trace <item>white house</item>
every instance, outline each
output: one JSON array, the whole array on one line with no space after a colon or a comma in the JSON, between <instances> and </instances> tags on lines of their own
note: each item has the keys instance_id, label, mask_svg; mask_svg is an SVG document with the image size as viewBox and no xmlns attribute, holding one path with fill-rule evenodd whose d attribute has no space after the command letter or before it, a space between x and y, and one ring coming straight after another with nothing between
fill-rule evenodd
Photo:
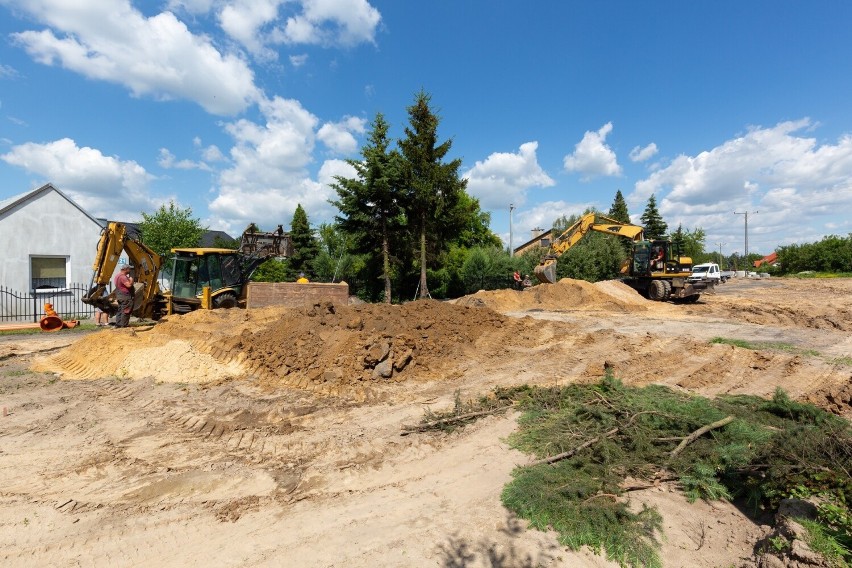
<instances>
[{"instance_id":1,"label":"white house","mask_svg":"<svg viewBox=\"0 0 852 568\"><path fill-rule=\"evenodd\" d=\"M30 192L0 201L0 286L24 293L41 290L45 291L65 288L75 284L89 285L92 275L92 264L103 225L50 183Z\"/></svg>"}]
</instances>

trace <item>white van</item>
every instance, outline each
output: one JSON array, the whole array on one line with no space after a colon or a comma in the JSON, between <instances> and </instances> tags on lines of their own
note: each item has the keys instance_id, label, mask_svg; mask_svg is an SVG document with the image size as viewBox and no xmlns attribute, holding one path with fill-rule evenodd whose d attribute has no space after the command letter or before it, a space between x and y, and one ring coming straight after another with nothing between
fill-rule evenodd
<instances>
[{"instance_id":1,"label":"white van","mask_svg":"<svg viewBox=\"0 0 852 568\"><path fill-rule=\"evenodd\" d=\"M704 263L693 266L691 275L687 279L688 282L693 281L711 280L719 283L724 282L727 278L723 278L718 264L712 263Z\"/></svg>"}]
</instances>

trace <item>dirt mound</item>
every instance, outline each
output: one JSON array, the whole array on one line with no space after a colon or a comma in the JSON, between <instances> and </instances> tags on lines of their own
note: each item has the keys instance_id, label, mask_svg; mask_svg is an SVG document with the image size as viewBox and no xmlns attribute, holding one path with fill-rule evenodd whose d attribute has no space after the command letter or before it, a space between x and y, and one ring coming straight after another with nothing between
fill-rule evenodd
<instances>
[{"instance_id":1,"label":"dirt mound","mask_svg":"<svg viewBox=\"0 0 852 568\"><path fill-rule=\"evenodd\" d=\"M457 370L502 350L507 340L533 342L534 330L530 323L507 318L489 309L425 300L398 306L381 304L377 305L339 306L324 304L305 311L284 311L280 320L264 329L248 330L224 343L222 348L225 353L240 353L239 358L268 384L285 384L336 395L347 394L354 390L359 397L363 395L365 386L375 382L438 379L456 376Z\"/></svg>"},{"instance_id":2,"label":"dirt mound","mask_svg":"<svg viewBox=\"0 0 852 568\"><path fill-rule=\"evenodd\" d=\"M456 301L458 305L477 306L485 306L502 313L535 309L554 311L579 309L623 312L645 310L649 302L628 286L618 281L609 281L593 284L585 281L565 278L554 284L538 285L523 291L507 290L480 291L472 295L466 296Z\"/></svg>"},{"instance_id":3,"label":"dirt mound","mask_svg":"<svg viewBox=\"0 0 852 568\"><path fill-rule=\"evenodd\" d=\"M810 394L805 398L808 402L821 407L831 412L848 418L852 418L852 382L841 385L834 385Z\"/></svg>"},{"instance_id":4,"label":"dirt mound","mask_svg":"<svg viewBox=\"0 0 852 568\"><path fill-rule=\"evenodd\" d=\"M270 386L285 385L335 395L365 397L366 385L391 381L435 379L457 375L458 370L501 351L509 339L514 343L535 342L535 328L531 322L507 318L490 309L427 300L401 305L369 305L337 306L327 302L305 309L283 308L202 311L171 317L150 328L111 330L92 334L54 356L36 363L33 369L61 373L65 378L87 379L112 376L137 379L150 378L163 382L201 382L250 375Z\"/></svg>"}]
</instances>

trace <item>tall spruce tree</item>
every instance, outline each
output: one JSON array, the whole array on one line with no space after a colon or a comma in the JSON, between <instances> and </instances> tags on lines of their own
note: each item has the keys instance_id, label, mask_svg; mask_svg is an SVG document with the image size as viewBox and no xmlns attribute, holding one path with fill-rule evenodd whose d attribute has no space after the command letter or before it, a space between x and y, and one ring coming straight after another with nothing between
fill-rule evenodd
<instances>
[{"instance_id":1,"label":"tall spruce tree","mask_svg":"<svg viewBox=\"0 0 852 568\"><path fill-rule=\"evenodd\" d=\"M318 242L310 226L307 215L301 204L298 204L293 216L290 234L293 251L292 255L288 260L291 276L296 276L301 272L313 278L315 275L311 264L318 254L319 250Z\"/></svg>"},{"instance_id":2,"label":"tall spruce tree","mask_svg":"<svg viewBox=\"0 0 852 568\"><path fill-rule=\"evenodd\" d=\"M644 232L645 238L651 240L663 238L668 233L668 227L658 210L655 195L651 194L645 209L641 217L642 226L644 227Z\"/></svg>"},{"instance_id":3,"label":"tall spruce tree","mask_svg":"<svg viewBox=\"0 0 852 568\"><path fill-rule=\"evenodd\" d=\"M607 216L622 223L629 224L631 223L630 217L627 205L620 190L617 190L614 200L607 214Z\"/></svg>"},{"instance_id":4,"label":"tall spruce tree","mask_svg":"<svg viewBox=\"0 0 852 568\"><path fill-rule=\"evenodd\" d=\"M608 217L625 224L631 224L629 212L627 205L620 190L617 190L614 200L607 214ZM631 256L633 242L627 239L620 239L620 245L626 255Z\"/></svg>"},{"instance_id":5,"label":"tall spruce tree","mask_svg":"<svg viewBox=\"0 0 852 568\"><path fill-rule=\"evenodd\" d=\"M332 185L340 199L332 202L340 211L342 215L336 218L342 230L354 237L356 251L372 257L380 250L382 278L384 285L384 301L389 304L392 300L391 271L395 256L391 246L403 243L400 234L405 226L405 220L401 174L401 157L397 151L389 151L388 124L381 113L377 113L372 124L367 143L361 149L362 160L346 160L356 169L357 178L336 177L337 182Z\"/></svg>"},{"instance_id":6,"label":"tall spruce tree","mask_svg":"<svg viewBox=\"0 0 852 568\"><path fill-rule=\"evenodd\" d=\"M420 298L429 297L427 278L427 264L442 248L447 246L449 238L458 234L460 222L458 205L461 194L466 189L466 180L459 177L460 159L442 162L452 145L451 139L439 144L437 140L437 130L440 119L430 108L431 96L421 90L416 96L414 104L407 108L409 116L409 126L405 128L405 138L400 140L399 144L404 161L404 178L409 221L418 241L420 277L418 289Z\"/></svg>"}]
</instances>

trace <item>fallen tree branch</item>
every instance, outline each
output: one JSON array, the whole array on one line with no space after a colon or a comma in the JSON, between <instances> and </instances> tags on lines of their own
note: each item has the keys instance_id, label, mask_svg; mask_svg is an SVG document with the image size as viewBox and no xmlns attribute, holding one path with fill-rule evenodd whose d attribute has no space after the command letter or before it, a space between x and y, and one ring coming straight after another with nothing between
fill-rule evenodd
<instances>
[{"instance_id":1,"label":"fallen tree branch","mask_svg":"<svg viewBox=\"0 0 852 568\"><path fill-rule=\"evenodd\" d=\"M579 446L565 452L537 460L530 463L529 466L533 466L543 464L551 464L561 460L571 457L581 450L586 448L596 443L602 439L613 436L621 429L617 427L608 431L585 442Z\"/></svg>"},{"instance_id":2,"label":"fallen tree branch","mask_svg":"<svg viewBox=\"0 0 852 568\"><path fill-rule=\"evenodd\" d=\"M422 424L418 426L410 427L404 427L401 433L402 436L418 432L424 432L435 428L441 426L453 424L477 417L493 414L509 408L507 405L489 410L470 413L440 419Z\"/></svg>"},{"instance_id":3,"label":"fallen tree branch","mask_svg":"<svg viewBox=\"0 0 852 568\"><path fill-rule=\"evenodd\" d=\"M714 429L720 428L730 423L735 420L735 416L729 416L725 418L704 426L693 432L683 439L680 443L670 454L670 458L674 458L676 456L691 443L704 434Z\"/></svg>"}]
</instances>

